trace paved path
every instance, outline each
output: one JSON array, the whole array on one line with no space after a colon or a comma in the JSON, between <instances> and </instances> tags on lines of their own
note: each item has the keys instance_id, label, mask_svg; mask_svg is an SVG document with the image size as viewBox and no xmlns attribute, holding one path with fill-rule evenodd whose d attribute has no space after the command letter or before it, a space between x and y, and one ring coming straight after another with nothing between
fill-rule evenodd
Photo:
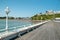
<instances>
[{"instance_id":1,"label":"paved path","mask_svg":"<svg viewBox=\"0 0 60 40\"><path fill-rule=\"evenodd\" d=\"M60 40L60 23L56 23L51 21L47 23L36 29L24 35L23 36L16 39L14 40Z\"/></svg>"}]
</instances>

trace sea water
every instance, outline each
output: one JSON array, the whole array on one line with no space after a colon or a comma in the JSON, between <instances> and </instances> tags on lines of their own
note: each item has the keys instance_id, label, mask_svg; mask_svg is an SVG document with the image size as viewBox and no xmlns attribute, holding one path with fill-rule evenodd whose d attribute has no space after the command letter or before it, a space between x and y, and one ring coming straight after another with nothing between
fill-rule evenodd
<instances>
[{"instance_id":1,"label":"sea water","mask_svg":"<svg viewBox=\"0 0 60 40\"><path fill-rule=\"evenodd\" d=\"M13 31L11 30L15 30L16 27L17 29L20 28L25 27L23 26L27 27L31 24L34 24L31 22L29 22L17 20L8 20L8 30ZM5 29L6 27L6 20L0 20L0 33L6 31Z\"/></svg>"}]
</instances>

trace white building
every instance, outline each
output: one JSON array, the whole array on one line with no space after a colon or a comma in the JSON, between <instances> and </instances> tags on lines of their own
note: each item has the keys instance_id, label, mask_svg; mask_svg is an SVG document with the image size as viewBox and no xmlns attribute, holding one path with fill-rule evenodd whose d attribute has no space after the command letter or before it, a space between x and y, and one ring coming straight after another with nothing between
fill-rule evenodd
<instances>
[{"instance_id":1,"label":"white building","mask_svg":"<svg viewBox=\"0 0 60 40\"><path fill-rule=\"evenodd\" d=\"M49 14L50 15L54 13L55 12L51 10L47 10L46 13L47 14Z\"/></svg>"}]
</instances>

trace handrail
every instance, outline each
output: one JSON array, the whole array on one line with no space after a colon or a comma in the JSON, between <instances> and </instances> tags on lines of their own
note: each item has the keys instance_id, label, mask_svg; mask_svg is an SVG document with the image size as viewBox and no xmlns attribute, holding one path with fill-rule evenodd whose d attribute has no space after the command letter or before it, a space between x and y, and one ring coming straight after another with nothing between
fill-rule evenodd
<instances>
[{"instance_id":1,"label":"handrail","mask_svg":"<svg viewBox=\"0 0 60 40\"><path fill-rule=\"evenodd\" d=\"M5 29L1 29L0 31L3 31L7 29Z\"/></svg>"},{"instance_id":2,"label":"handrail","mask_svg":"<svg viewBox=\"0 0 60 40\"><path fill-rule=\"evenodd\" d=\"M7 29L9 30L13 29L14 30L18 28L26 27L26 25L21 25L23 26L19 26L10 28ZM2 29L0 31L3 32L1 31L6 31L6 29ZM30 26L32 24L26 24Z\"/></svg>"},{"instance_id":3,"label":"handrail","mask_svg":"<svg viewBox=\"0 0 60 40\"><path fill-rule=\"evenodd\" d=\"M0 37L0 39L5 39L3 40L8 39L10 39L15 37L24 32L29 31L29 29L34 28L32 27L36 27L49 21L44 21L46 22L43 22L36 24L26 27L19 28L13 32L10 33L9 31L7 34L5 32L3 36L2 34ZM30 24L29 23L29 25L30 25ZM13 28L14 28L14 27L13 26ZM6 35L6 36L5 37L5 35Z\"/></svg>"}]
</instances>

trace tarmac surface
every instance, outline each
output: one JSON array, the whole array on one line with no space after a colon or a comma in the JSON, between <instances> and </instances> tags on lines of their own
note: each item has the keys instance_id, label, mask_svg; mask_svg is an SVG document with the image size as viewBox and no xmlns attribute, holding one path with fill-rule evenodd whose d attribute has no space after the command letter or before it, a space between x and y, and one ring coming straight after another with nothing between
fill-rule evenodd
<instances>
[{"instance_id":1,"label":"tarmac surface","mask_svg":"<svg viewBox=\"0 0 60 40\"><path fill-rule=\"evenodd\" d=\"M16 40L60 40L60 22L59 22L50 21L42 25L38 28L22 36L15 39Z\"/></svg>"}]
</instances>

